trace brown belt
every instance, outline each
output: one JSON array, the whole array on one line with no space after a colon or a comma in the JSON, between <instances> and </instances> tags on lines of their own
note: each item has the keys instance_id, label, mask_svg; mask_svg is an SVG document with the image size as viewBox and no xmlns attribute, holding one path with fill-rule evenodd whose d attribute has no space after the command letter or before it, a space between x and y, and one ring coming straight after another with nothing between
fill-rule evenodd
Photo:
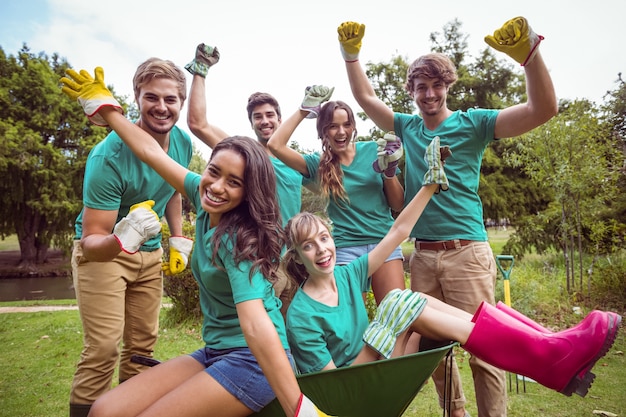
<instances>
[{"instance_id":1,"label":"brown belt","mask_svg":"<svg viewBox=\"0 0 626 417\"><path fill-rule=\"evenodd\" d=\"M470 240L456 239L455 240L441 241L415 241L415 248L418 250L441 251L446 250L457 249L461 247L466 246L475 241Z\"/></svg>"}]
</instances>

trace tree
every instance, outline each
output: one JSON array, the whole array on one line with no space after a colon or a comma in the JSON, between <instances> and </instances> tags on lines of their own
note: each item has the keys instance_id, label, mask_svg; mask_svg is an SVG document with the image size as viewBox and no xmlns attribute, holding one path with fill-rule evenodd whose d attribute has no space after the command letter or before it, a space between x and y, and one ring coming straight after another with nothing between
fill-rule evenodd
<instances>
[{"instance_id":1,"label":"tree","mask_svg":"<svg viewBox=\"0 0 626 417\"><path fill-rule=\"evenodd\" d=\"M598 108L586 100L562 103L561 113L547 123L526 134L523 139L516 143L515 151L507 156L513 165L520 166L536 184L553 189L554 201L541 215L552 225L552 237L540 235L542 242L532 239L517 243L529 250L529 245L545 248L548 241L561 251L565 260L568 292L576 288L583 289L583 253L606 253L607 246L601 244L606 237L605 219L608 204L617 194L617 173L608 163L614 150L607 146L606 138L610 136L608 127L599 116ZM520 222L520 230L524 228Z\"/></svg>"},{"instance_id":2,"label":"tree","mask_svg":"<svg viewBox=\"0 0 626 417\"><path fill-rule=\"evenodd\" d=\"M60 92L59 79L70 65L56 54L49 57L43 53L34 54L24 45L16 56L7 56L0 47L0 176L4 179L0 185L0 237L17 234L21 252L20 265L26 268L46 261L48 248L52 245L66 249L70 246L74 221L81 207L82 197L82 182L86 158L91 148L107 134L107 129L92 125L86 118L80 105Z\"/></svg>"}]
</instances>

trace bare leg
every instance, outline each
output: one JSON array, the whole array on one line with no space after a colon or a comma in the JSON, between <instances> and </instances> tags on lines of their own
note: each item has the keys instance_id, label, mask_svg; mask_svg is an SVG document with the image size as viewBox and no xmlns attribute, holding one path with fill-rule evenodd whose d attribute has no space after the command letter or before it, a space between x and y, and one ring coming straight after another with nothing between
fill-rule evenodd
<instances>
[{"instance_id":1,"label":"bare leg","mask_svg":"<svg viewBox=\"0 0 626 417\"><path fill-rule=\"evenodd\" d=\"M253 413L228 392L209 375L204 371L204 367L190 356L182 356L177 358L164 362L132 378L108 392L98 399L91 408L90 417L101 417L106 416L127 417L150 416L154 417L178 415L211 417L216 416L242 417Z\"/></svg>"},{"instance_id":2,"label":"bare leg","mask_svg":"<svg viewBox=\"0 0 626 417\"><path fill-rule=\"evenodd\" d=\"M372 288L377 306L381 302L385 295L393 289L406 289L406 285L404 277L404 273L403 264L401 259L396 259L384 263L372 276Z\"/></svg>"},{"instance_id":3,"label":"bare leg","mask_svg":"<svg viewBox=\"0 0 626 417\"><path fill-rule=\"evenodd\" d=\"M472 316L467 313L469 319L460 318L457 314L450 314L432 307L429 300L423 311L410 327L410 329L426 337L437 340L452 340L464 344L469 336L474 326L471 320ZM460 312L462 310L454 309Z\"/></svg>"}]
</instances>

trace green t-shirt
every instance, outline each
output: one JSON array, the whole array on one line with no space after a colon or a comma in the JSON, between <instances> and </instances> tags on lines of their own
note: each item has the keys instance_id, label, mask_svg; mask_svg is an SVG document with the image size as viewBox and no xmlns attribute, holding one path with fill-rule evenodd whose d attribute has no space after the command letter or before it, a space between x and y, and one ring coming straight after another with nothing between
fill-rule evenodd
<instances>
[{"instance_id":1,"label":"green t-shirt","mask_svg":"<svg viewBox=\"0 0 626 417\"><path fill-rule=\"evenodd\" d=\"M198 284L200 304L203 315L203 323L202 336L206 346L215 349L247 347L236 310L236 303L257 299L263 300L264 306L278 333L284 348L288 348L284 322L280 309L281 303L275 294L271 283L257 270L250 279L251 262L245 261L235 264L233 256L234 236L223 236L217 255L217 259L213 259L211 237L215 230L209 227L209 214L202 209L199 191L200 175L190 172L185 179L185 191L192 204L196 207L198 215L196 221L196 235L191 265L193 274ZM214 262L220 267L215 267Z\"/></svg>"},{"instance_id":2,"label":"green t-shirt","mask_svg":"<svg viewBox=\"0 0 626 417\"><path fill-rule=\"evenodd\" d=\"M148 200L155 200L153 209L159 217L164 217L165 207L175 191L160 175L149 166L138 159L115 132L112 132L92 149L88 157L85 170L83 189L83 205L92 209L112 211L118 210L117 222L127 215L132 205ZM185 132L175 126L170 132L170 140L168 155L182 166L187 167L191 159L193 150L191 140ZM141 247L141 251L152 251L160 247L161 233L146 241ZM80 239L82 235L82 210L75 221L75 239Z\"/></svg>"},{"instance_id":3,"label":"green t-shirt","mask_svg":"<svg viewBox=\"0 0 626 417\"><path fill-rule=\"evenodd\" d=\"M318 372L332 360L337 367L348 366L353 362L363 347L362 336L368 325L368 315L361 295L367 287L367 264L369 255L365 254L347 265L335 267L334 272L338 294L338 306L332 307L312 299L299 287L288 309L286 318L288 339L296 365L301 373Z\"/></svg>"},{"instance_id":4,"label":"green t-shirt","mask_svg":"<svg viewBox=\"0 0 626 417\"><path fill-rule=\"evenodd\" d=\"M445 170L450 186L449 190L435 195L431 200L410 234L411 237L422 240L441 240L462 239L487 241L487 234L484 225L482 203L478 194L481 162L485 148L494 139L495 123L499 110L469 109L467 112L456 111L432 131L426 128L420 116L398 113L394 117L394 130L403 142L405 155L405 202L409 202L421 188L423 177L427 168L424 158L425 150L435 136L439 136L441 146L450 146L452 154L445 162Z\"/></svg>"},{"instance_id":5,"label":"green t-shirt","mask_svg":"<svg viewBox=\"0 0 626 417\"><path fill-rule=\"evenodd\" d=\"M308 182L302 174L286 165L279 159L275 157L270 157L276 176L276 187L277 199L284 227L292 216L298 214L301 210L301 204L302 186L307 184Z\"/></svg>"},{"instance_id":6,"label":"green t-shirt","mask_svg":"<svg viewBox=\"0 0 626 417\"><path fill-rule=\"evenodd\" d=\"M348 203L342 200L335 202L331 195L326 212L333 225L333 237L338 248L379 243L391 227L393 223L391 211L383 190L383 175L374 171L372 164L377 158L377 144L373 141L356 142L356 152L353 162L348 166L342 164L343 178L343 185L349 199ZM304 155L310 178L316 179L319 169L320 153Z\"/></svg>"}]
</instances>

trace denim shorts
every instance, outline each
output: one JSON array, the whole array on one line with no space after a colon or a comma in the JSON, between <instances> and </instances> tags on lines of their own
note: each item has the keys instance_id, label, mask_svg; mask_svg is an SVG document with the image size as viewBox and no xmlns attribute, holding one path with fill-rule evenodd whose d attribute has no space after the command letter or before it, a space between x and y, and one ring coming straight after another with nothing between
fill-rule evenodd
<instances>
[{"instance_id":1,"label":"denim shorts","mask_svg":"<svg viewBox=\"0 0 626 417\"><path fill-rule=\"evenodd\" d=\"M336 248L336 265L344 265L348 264L362 255L369 252L375 248L378 244L366 244L368 245L352 246L348 247ZM385 261L398 260L396 259L404 260L401 247L399 245Z\"/></svg>"},{"instance_id":2,"label":"denim shorts","mask_svg":"<svg viewBox=\"0 0 626 417\"><path fill-rule=\"evenodd\" d=\"M256 412L260 411L276 397L255 357L249 348L222 349L218 350L206 347L189 354L204 366L207 373L247 407ZM295 369L294 362L290 350L285 350L290 362Z\"/></svg>"}]
</instances>

